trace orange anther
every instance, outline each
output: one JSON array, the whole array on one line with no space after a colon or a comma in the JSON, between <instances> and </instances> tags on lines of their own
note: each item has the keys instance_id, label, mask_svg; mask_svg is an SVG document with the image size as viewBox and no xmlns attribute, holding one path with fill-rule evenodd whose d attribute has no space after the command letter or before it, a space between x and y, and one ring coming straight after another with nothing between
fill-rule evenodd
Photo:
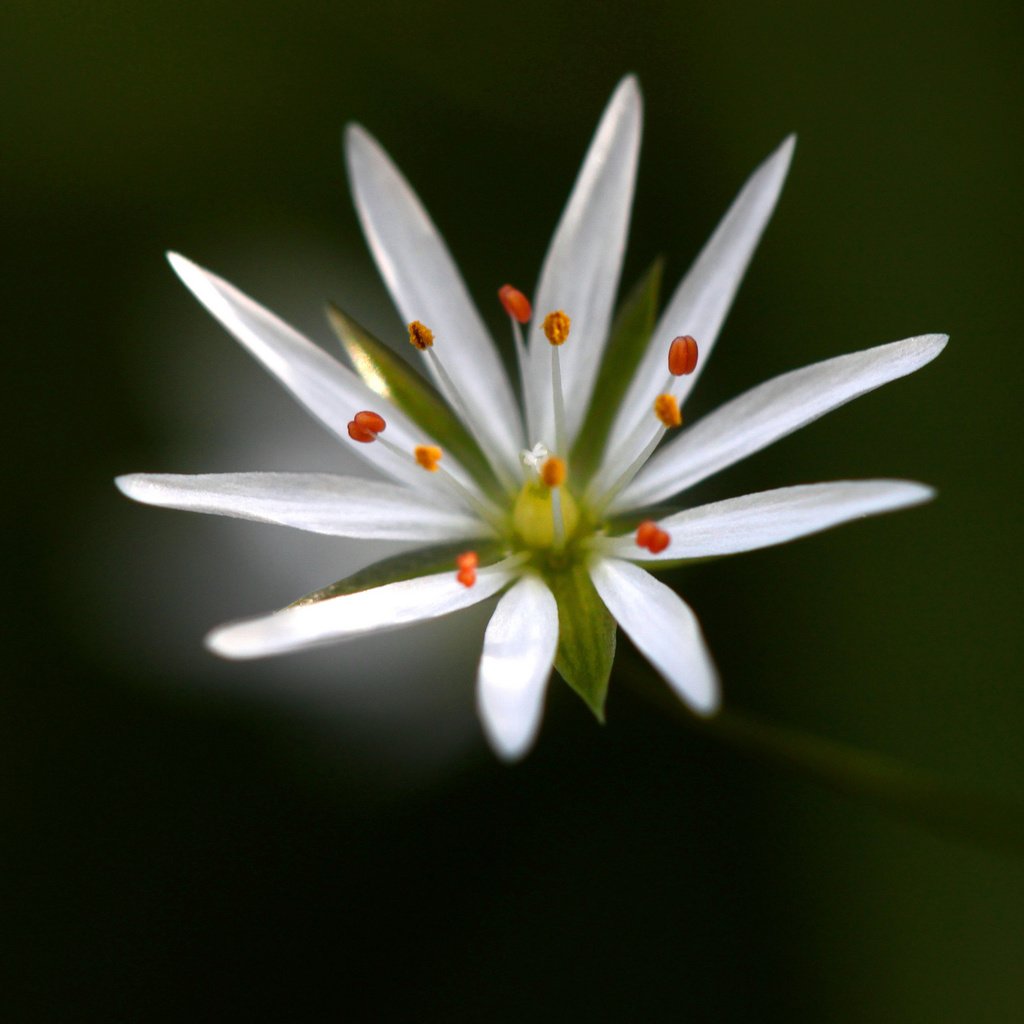
<instances>
[{"instance_id":1,"label":"orange anther","mask_svg":"<svg viewBox=\"0 0 1024 1024\"><path fill-rule=\"evenodd\" d=\"M543 330L547 339L552 345L560 346L567 340L570 330L571 320L562 310L549 313L543 321Z\"/></svg>"},{"instance_id":2,"label":"orange anther","mask_svg":"<svg viewBox=\"0 0 1024 1024\"><path fill-rule=\"evenodd\" d=\"M437 472L439 462L442 457L442 452L440 448L432 445L420 445L415 447L414 452L414 456L418 464L423 468L431 472Z\"/></svg>"},{"instance_id":3,"label":"orange anther","mask_svg":"<svg viewBox=\"0 0 1024 1024\"><path fill-rule=\"evenodd\" d=\"M506 313L521 324L527 323L532 315L532 306L526 295L510 284L505 284L498 291L498 297Z\"/></svg>"},{"instance_id":4,"label":"orange anther","mask_svg":"<svg viewBox=\"0 0 1024 1024\"><path fill-rule=\"evenodd\" d=\"M414 320L408 324L409 340L413 346L422 351L429 349L434 344L434 336L431 330L418 320Z\"/></svg>"},{"instance_id":5,"label":"orange anther","mask_svg":"<svg viewBox=\"0 0 1024 1024\"><path fill-rule=\"evenodd\" d=\"M478 554L474 551L467 551L457 555L455 560L457 568L461 570L476 569L479 564Z\"/></svg>"},{"instance_id":6,"label":"orange anther","mask_svg":"<svg viewBox=\"0 0 1024 1024\"><path fill-rule=\"evenodd\" d=\"M476 570L472 568L459 569L456 575L457 581L468 588L473 586L476 581Z\"/></svg>"},{"instance_id":7,"label":"orange anther","mask_svg":"<svg viewBox=\"0 0 1024 1024\"><path fill-rule=\"evenodd\" d=\"M656 416L667 429L680 426L682 422L682 416L676 399L671 394L663 393L656 398L653 408Z\"/></svg>"},{"instance_id":8,"label":"orange anther","mask_svg":"<svg viewBox=\"0 0 1024 1024\"><path fill-rule=\"evenodd\" d=\"M545 485L550 488L559 487L564 483L567 473L565 462L557 456L549 456L542 465L540 469L540 478Z\"/></svg>"},{"instance_id":9,"label":"orange anther","mask_svg":"<svg viewBox=\"0 0 1024 1024\"><path fill-rule=\"evenodd\" d=\"M671 342L668 357L668 365L670 373L675 376L691 374L696 367L698 359L698 346L696 341L692 336L687 335L677 337Z\"/></svg>"},{"instance_id":10,"label":"orange anther","mask_svg":"<svg viewBox=\"0 0 1024 1024\"><path fill-rule=\"evenodd\" d=\"M363 443L369 443L376 440L378 434L386 428L386 421L378 414L371 411L360 411L347 425L348 433L351 439Z\"/></svg>"}]
</instances>

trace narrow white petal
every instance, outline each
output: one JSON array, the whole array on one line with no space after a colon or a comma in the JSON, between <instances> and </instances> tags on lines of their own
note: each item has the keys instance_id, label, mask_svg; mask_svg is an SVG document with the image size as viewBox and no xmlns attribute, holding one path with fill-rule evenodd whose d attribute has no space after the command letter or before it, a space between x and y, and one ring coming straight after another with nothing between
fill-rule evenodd
<instances>
[{"instance_id":1,"label":"narrow white petal","mask_svg":"<svg viewBox=\"0 0 1024 1024\"><path fill-rule=\"evenodd\" d=\"M642 102L637 80L629 75L619 84L602 117L544 261L533 305L535 315L529 342L530 379L533 397L529 440L554 445L550 346L541 328L545 314L561 309L572 319L570 338L560 349L563 389L567 397L566 424L569 441L574 438L585 414L606 341L625 248L642 126Z\"/></svg>"},{"instance_id":2,"label":"narrow white petal","mask_svg":"<svg viewBox=\"0 0 1024 1024\"><path fill-rule=\"evenodd\" d=\"M927 486L909 481L885 480L835 482L787 487L730 499L686 510L660 521L658 525L670 534L670 545L657 555L637 548L633 535L616 538L608 548L616 556L646 562L725 555L767 547L819 532L852 520L912 506L930 500L935 492Z\"/></svg>"},{"instance_id":3,"label":"narrow white petal","mask_svg":"<svg viewBox=\"0 0 1024 1024\"><path fill-rule=\"evenodd\" d=\"M510 760L522 757L532 745L538 729L542 711L544 694L554 659L558 640L558 616L556 602L549 588L537 577L525 576L499 600L486 631L478 676L478 710L492 746L499 755Z\"/></svg>"},{"instance_id":4,"label":"narrow white petal","mask_svg":"<svg viewBox=\"0 0 1024 1024\"><path fill-rule=\"evenodd\" d=\"M789 136L752 174L677 288L654 329L650 344L627 392L611 432L611 437L626 438L650 411L653 400L662 389L668 376L667 363L668 346L674 337L687 334L696 338L699 348L699 359L695 373L675 380L673 391L681 405L703 370L739 285L776 204L788 171L795 145L795 136ZM643 447L642 442L637 450L624 456L623 469ZM657 424L652 418L652 433Z\"/></svg>"},{"instance_id":5,"label":"narrow white petal","mask_svg":"<svg viewBox=\"0 0 1024 1024\"><path fill-rule=\"evenodd\" d=\"M834 358L782 375L752 389L687 428L660 449L610 507L617 512L664 500L776 441L838 407L890 381L908 375L931 361L942 351L948 339L946 335L933 334L919 336Z\"/></svg>"},{"instance_id":6,"label":"narrow white petal","mask_svg":"<svg viewBox=\"0 0 1024 1024\"><path fill-rule=\"evenodd\" d=\"M712 714L718 707L719 693L717 674L705 645L698 621L690 608L674 591L637 566L615 559L600 559L591 567L590 574L599 595L613 616L639 650L665 678L677 693L693 710L704 715Z\"/></svg>"},{"instance_id":7,"label":"narrow white petal","mask_svg":"<svg viewBox=\"0 0 1024 1024\"><path fill-rule=\"evenodd\" d=\"M442 498L429 501L422 494L394 484L358 478L315 473L234 473L193 475L161 474L134 474L118 477L115 483L126 496L146 504L189 511L197 511L293 527L315 533L365 539L440 541L483 536L491 532L485 524Z\"/></svg>"},{"instance_id":8,"label":"narrow white petal","mask_svg":"<svg viewBox=\"0 0 1024 1024\"><path fill-rule=\"evenodd\" d=\"M415 193L376 140L359 125L349 125L345 137L345 152L356 210L375 261L404 321L420 320L435 333L435 349L458 390L468 425L486 451L500 459L502 466L519 476L517 453L523 446L522 423L510 384L493 341L471 299L445 243ZM432 358L425 361L431 374L438 379Z\"/></svg>"},{"instance_id":9,"label":"narrow white petal","mask_svg":"<svg viewBox=\"0 0 1024 1024\"><path fill-rule=\"evenodd\" d=\"M257 658L298 650L371 632L389 630L409 623L436 618L473 605L495 594L514 578L515 569L506 562L479 570L475 585L468 588L457 582L455 571L392 583L357 593L284 609L275 613L223 626L210 633L206 643L214 652L226 658L239 659Z\"/></svg>"},{"instance_id":10,"label":"narrow white petal","mask_svg":"<svg viewBox=\"0 0 1024 1024\"><path fill-rule=\"evenodd\" d=\"M351 449L379 470L418 489L437 491L438 485L410 459L402 459L378 444L363 444L352 441L347 434L347 424L357 412L370 409L379 412L387 422L386 438L410 454L415 446L431 440L388 400L371 391L357 376L295 330L227 282L176 253L168 253L168 260L180 278L212 315L248 349L301 402ZM446 467L464 483L476 491L476 486L450 456Z\"/></svg>"}]
</instances>

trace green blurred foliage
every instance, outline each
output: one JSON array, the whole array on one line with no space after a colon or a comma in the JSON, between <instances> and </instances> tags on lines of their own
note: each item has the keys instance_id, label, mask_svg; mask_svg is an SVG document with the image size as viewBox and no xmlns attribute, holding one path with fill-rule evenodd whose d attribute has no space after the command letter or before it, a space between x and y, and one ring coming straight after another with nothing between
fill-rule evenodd
<instances>
[{"instance_id":1,"label":"green blurred foliage","mask_svg":"<svg viewBox=\"0 0 1024 1024\"><path fill-rule=\"evenodd\" d=\"M939 487L934 505L784 547L692 568L672 579L698 610L724 677L728 703L772 722L873 750L962 788L1024 802L1020 636L1021 523L1020 394L1022 110L1021 9L1001 3L471 3L67 2L9 0L1 8L0 217L9 257L3 280L8 362L9 683L0 733L10 965L5 1017L16 1021L238 1019L866 1021L1006 1022L1024 1018L1021 862L1002 850L934 833L874 802L847 797L671 720L614 676L603 729L570 694L553 692L538 752L510 772L483 750L429 781L355 755L262 706L196 692L158 662L126 672L89 627L105 613L82 587L82 539L154 513L125 508L108 481L118 471L176 466L174 426L155 410L140 369L159 355L146 316L190 301L160 258L174 246L232 278L255 250L272 287L257 297L324 341L323 300L333 298L382 338L399 327L381 288L369 311L349 306L349 261L362 250L339 159L340 127L356 118L379 136L432 209L488 319L501 326L487 299L505 279L529 288L603 102L623 72L639 73L648 114L626 283L663 253L671 288L749 170L791 129L800 139L789 184L688 415L692 417L770 375L831 355L930 330L954 337L938 363L839 412L706 485L700 497L845 476L907 476Z\"/></svg>"}]
</instances>

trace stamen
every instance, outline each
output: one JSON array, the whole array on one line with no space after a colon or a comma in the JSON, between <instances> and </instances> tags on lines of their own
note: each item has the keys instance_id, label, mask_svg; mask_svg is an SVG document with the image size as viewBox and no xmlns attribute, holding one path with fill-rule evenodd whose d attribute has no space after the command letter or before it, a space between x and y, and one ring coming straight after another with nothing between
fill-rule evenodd
<instances>
[{"instance_id":1,"label":"stamen","mask_svg":"<svg viewBox=\"0 0 1024 1024\"><path fill-rule=\"evenodd\" d=\"M519 371L520 389L526 422L533 423L532 407L534 399L530 385L529 359L523 336L522 325L510 311L510 323Z\"/></svg>"},{"instance_id":2,"label":"stamen","mask_svg":"<svg viewBox=\"0 0 1024 1024\"><path fill-rule=\"evenodd\" d=\"M361 427L367 428L377 433L382 432L386 427L386 422L382 416L375 412L371 411L361 411L355 415L354 422Z\"/></svg>"},{"instance_id":3,"label":"stamen","mask_svg":"<svg viewBox=\"0 0 1024 1024\"><path fill-rule=\"evenodd\" d=\"M498 291L498 297L506 313L514 320L521 324L525 324L531 319L532 313L531 303L526 295L510 284L505 284Z\"/></svg>"},{"instance_id":4,"label":"stamen","mask_svg":"<svg viewBox=\"0 0 1024 1024\"><path fill-rule=\"evenodd\" d=\"M425 351L430 348L434 342L434 337L433 332L420 321L414 320L408 324L409 339L411 344L421 351Z\"/></svg>"},{"instance_id":5,"label":"stamen","mask_svg":"<svg viewBox=\"0 0 1024 1024\"><path fill-rule=\"evenodd\" d=\"M550 488L555 488L559 487L564 483L567 472L565 462L560 458L556 456L549 456L540 468L540 477L544 484Z\"/></svg>"},{"instance_id":6,"label":"stamen","mask_svg":"<svg viewBox=\"0 0 1024 1024\"><path fill-rule=\"evenodd\" d=\"M669 546L671 539L670 535L665 531L658 529L655 535L648 544L648 549L651 553L656 554L660 553Z\"/></svg>"},{"instance_id":7,"label":"stamen","mask_svg":"<svg viewBox=\"0 0 1024 1024\"><path fill-rule=\"evenodd\" d=\"M682 416L677 401L674 396L668 393L663 393L656 398L653 406L655 414L665 428L679 427L682 423Z\"/></svg>"},{"instance_id":8,"label":"stamen","mask_svg":"<svg viewBox=\"0 0 1024 1024\"><path fill-rule=\"evenodd\" d=\"M551 346L551 369L554 419L555 423L555 449L564 453L566 449L565 413L560 363L558 349L567 340L570 331L571 321L564 311L559 310L547 314L543 322L543 331Z\"/></svg>"},{"instance_id":9,"label":"stamen","mask_svg":"<svg viewBox=\"0 0 1024 1024\"><path fill-rule=\"evenodd\" d=\"M688 375L694 372L698 359L698 346L696 341L692 336L684 335L675 338L670 345L668 357L668 365L669 371L672 376Z\"/></svg>"},{"instance_id":10,"label":"stamen","mask_svg":"<svg viewBox=\"0 0 1024 1024\"><path fill-rule=\"evenodd\" d=\"M636 533L636 544L642 548L647 548L650 542L655 535L658 529L657 524L652 520L648 520L641 523L638 527Z\"/></svg>"},{"instance_id":11,"label":"stamen","mask_svg":"<svg viewBox=\"0 0 1024 1024\"><path fill-rule=\"evenodd\" d=\"M540 469L540 477L543 484L551 490L554 543L555 548L560 548L564 546L566 533L560 489L566 478L567 472L565 461L556 456L550 456L543 464Z\"/></svg>"},{"instance_id":12,"label":"stamen","mask_svg":"<svg viewBox=\"0 0 1024 1024\"><path fill-rule=\"evenodd\" d=\"M653 520L646 520L639 525L636 532L636 543L639 547L644 548L655 554L662 552L669 546L671 539L670 535L659 527Z\"/></svg>"},{"instance_id":13,"label":"stamen","mask_svg":"<svg viewBox=\"0 0 1024 1024\"><path fill-rule=\"evenodd\" d=\"M446 369L434 346L435 337L431 329L417 319L408 324L409 339L411 344L426 355L430 360L436 374L440 391L465 424L472 426L476 420L465 402L459 389ZM501 482L511 488L515 486L516 482L500 459L493 457L488 445L484 450L485 455Z\"/></svg>"},{"instance_id":14,"label":"stamen","mask_svg":"<svg viewBox=\"0 0 1024 1024\"><path fill-rule=\"evenodd\" d=\"M432 445L417 445L414 449L414 456L418 464L423 468L430 472L436 472L439 468L439 463L442 457L442 451L439 447Z\"/></svg>"},{"instance_id":15,"label":"stamen","mask_svg":"<svg viewBox=\"0 0 1024 1024\"><path fill-rule=\"evenodd\" d=\"M654 401L653 408L661 428L652 427L649 421L641 420L623 442L620 450L629 452L643 445L641 452L598 500L594 500L593 487L587 492L599 510L607 506L618 493L629 484L654 452L664 435L665 430L682 426L683 419L678 401L672 393L676 377L692 373L696 367L698 359L698 344L692 336L684 335L674 338L669 347L668 356L668 376L661 392Z\"/></svg>"},{"instance_id":16,"label":"stamen","mask_svg":"<svg viewBox=\"0 0 1024 1024\"><path fill-rule=\"evenodd\" d=\"M416 445L412 453L377 434L387 426L384 419L376 413L365 411L357 414L348 425L349 436L354 440L366 443L377 441L394 456L405 462L411 458L421 467L432 473L439 473L438 480L456 499L469 507L485 521L497 529L501 518L493 505L475 494L440 464L443 454L442 449L434 445Z\"/></svg>"},{"instance_id":17,"label":"stamen","mask_svg":"<svg viewBox=\"0 0 1024 1024\"><path fill-rule=\"evenodd\" d=\"M570 331L571 321L564 311L559 310L547 314L543 322L543 331L548 341L554 346L560 346L567 340Z\"/></svg>"},{"instance_id":18,"label":"stamen","mask_svg":"<svg viewBox=\"0 0 1024 1024\"><path fill-rule=\"evenodd\" d=\"M371 411L361 411L356 414L352 421L348 423L347 427L350 438L361 443L370 443L377 439L377 435L386 429L386 421L378 414Z\"/></svg>"},{"instance_id":19,"label":"stamen","mask_svg":"<svg viewBox=\"0 0 1024 1024\"><path fill-rule=\"evenodd\" d=\"M456 575L457 581L468 588L473 586L476 581L476 570L479 563L478 554L474 551L468 551L458 555L455 560L458 571Z\"/></svg>"},{"instance_id":20,"label":"stamen","mask_svg":"<svg viewBox=\"0 0 1024 1024\"><path fill-rule=\"evenodd\" d=\"M553 407L556 450L566 453L566 440L565 411L559 352L559 343L553 343L551 349L551 368Z\"/></svg>"},{"instance_id":21,"label":"stamen","mask_svg":"<svg viewBox=\"0 0 1024 1024\"><path fill-rule=\"evenodd\" d=\"M467 551L456 556L456 564L459 569L477 568L479 564L478 554L474 551Z\"/></svg>"},{"instance_id":22,"label":"stamen","mask_svg":"<svg viewBox=\"0 0 1024 1024\"><path fill-rule=\"evenodd\" d=\"M598 499L588 492L588 496L598 512L602 511L633 479L651 456L669 428L681 426L682 418L676 399L670 394L665 393L658 396L654 403L653 410L661 425L652 436L639 454ZM631 448L634 442L639 443L648 429L648 424L640 422L628 439L628 444Z\"/></svg>"}]
</instances>

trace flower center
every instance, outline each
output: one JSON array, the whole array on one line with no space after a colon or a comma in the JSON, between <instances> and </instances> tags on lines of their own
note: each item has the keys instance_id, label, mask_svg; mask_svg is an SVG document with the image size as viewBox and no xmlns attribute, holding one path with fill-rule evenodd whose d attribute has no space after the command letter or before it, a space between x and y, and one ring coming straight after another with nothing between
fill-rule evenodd
<instances>
[{"instance_id":1,"label":"flower center","mask_svg":"<svg viewBox=\"0 0 1024 1024\"><path fill-rule=\"evenodd\" d=\"M580 517L575 499L565 486L550 487L539 478L526 481L515 500L512 519L515 532L527 548L548 549L564 545L565 539L572 536L579 522Z\"/></svg>"},{"instance_id":2,"label":"flower center","mask_svg":"<svg viewBox=\"0 0 1024 1024\"><path fill-rule=\"evenodd\" d=\"M581 518L576 501L565 486L567 471L566 463L557 456L551 454L544 445L539 443L532 449L521 453L523 464L528 469L527 479L515 499L512 516L513 529L518 538L528 547L536 549L563 549L576 530Z\"/></svg>"}]
</instances>

